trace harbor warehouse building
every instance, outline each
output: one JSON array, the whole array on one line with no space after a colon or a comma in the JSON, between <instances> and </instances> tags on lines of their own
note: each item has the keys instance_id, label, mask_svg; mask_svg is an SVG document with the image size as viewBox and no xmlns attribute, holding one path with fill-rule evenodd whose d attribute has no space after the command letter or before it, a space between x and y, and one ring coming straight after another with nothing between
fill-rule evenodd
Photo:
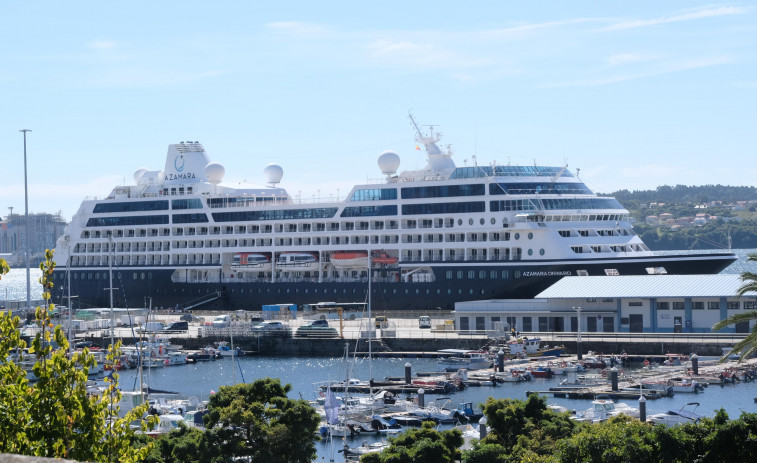
<instances>
[{"instance_id":1,"label":"harbor warehouse building","mask_svg":"<svg viewBox=\"0 0 757 463\"><path fill-rule=\"evenodd\" d=\"M511 299L456 302L454 315L458 330L483 331L494 330L503 322L520 332L577 332L579 328L583 332L647 332L664 333L679 332L688 333L709 332L716 322L736 314L756 309L757 293L751 292L739 298L737 294L743 282L739 274L718 274L714 275L648 275L626 276L567 276L531 299ZM722 332L750 332L753 321L725 328Z\"/></svg>"}]
</instances>

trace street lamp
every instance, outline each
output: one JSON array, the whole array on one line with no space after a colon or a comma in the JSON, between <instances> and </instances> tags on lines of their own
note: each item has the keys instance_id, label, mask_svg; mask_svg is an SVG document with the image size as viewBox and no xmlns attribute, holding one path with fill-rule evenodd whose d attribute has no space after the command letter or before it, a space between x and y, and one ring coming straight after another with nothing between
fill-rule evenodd
<instances>
[{"instance_id":1,"label":"street lamp","mask_svg":"<svg viewBox=\"0 0 757 463\"><path fill-rule=\"evenodd\" d=\"M581 324L581 306L572 308L577 311L577 336L576 340L577 358L578 360L582 360L582 345Z\"/></svg>"},{"instance_id":2,"label":"street lamp","mask_svg":"<svg viewBox=\"0 0 757 463\"><path fill-rule=\"evenodd\" d=\"M27 310L31 308L30 297L30 274L29 251L29 228L28 205L27 165L27 152L26 133L32 131L29 129L22 129L24 144L24 178L25 200L25 232L24 230L25 237L24 241L25 255L26 279L27 292L26 293L26 304Z\"/></svg>"}]
</instances>

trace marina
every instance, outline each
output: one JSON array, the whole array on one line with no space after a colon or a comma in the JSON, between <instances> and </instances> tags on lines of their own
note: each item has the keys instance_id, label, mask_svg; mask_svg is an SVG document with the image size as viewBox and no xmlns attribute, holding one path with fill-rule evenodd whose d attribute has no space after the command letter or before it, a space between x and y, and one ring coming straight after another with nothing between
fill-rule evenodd
<instances>
[{"instance_id":1,"label":"marina","mask_svg":"<svg viewBox=\"0 0 757 463\"><path fill-rule=\"evenodd\" d=\"M316 382L323 381L344 382L345 359L340 357L240 357L238 361L237 382L240 370L248 382L267 376L280 378L282 382L292 384L291 397L300 397L315 401L319 398ZM696 409L699 414L712 417L717 409L723 407L733 419L743 411L757 412L753 398L757 393L757 381L711 385L695 396L688 394L676 394L648 402L647 417L680 409L694 400L700 404ZM234 363L228 358L224 360L194 365L190 364L153 371L150 377L151 387L177 391L185 395L193 395L206 400L211 390L217 390L220 386L234 383ZM549 378L534 378L530 381L501 383L495 386L468 387L449 395L454 410L459 403L471 402L475 411L488 397L525 399L528 391L548 390L569 376ZM376 380L391 376L401 376L407 363L411 363L413 371L431 372L436 370L436 360L431 358L407 359L396 358L366 359L351 359L353 377L367 379L371 371ZM566 397L549 397L548 403L564 407L569 410L587 410L595 398L577 399ZM362 432L351 438L345 436L345 442L352 447L360 446L362 441L380 442L387 434ZM136 370L121 371L120 382L122 388L127 389L133 386L136 380ZM637 409L639 393L614 400ZM319 459L327 454L328 446L324 441L318 444ZM702 358L703 363L715 360L714 358ZM343 443L340 436L338 447ZM413 387L416 396L418 388Z\"/></svg>"}]
</instances>

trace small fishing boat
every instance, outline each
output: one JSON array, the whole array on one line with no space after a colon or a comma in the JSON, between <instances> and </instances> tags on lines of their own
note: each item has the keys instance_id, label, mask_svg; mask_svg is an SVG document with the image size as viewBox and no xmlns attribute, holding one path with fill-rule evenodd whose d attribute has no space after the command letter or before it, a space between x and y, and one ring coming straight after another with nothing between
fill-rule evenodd
<instances>
[{"instance_id":1,"label":"small fishing boat","mask_svg":"<svg viewBox=\"0 0 757 463\"><path fill-rule=\"evenodd\" d=\"M529 371L531 376L538 378L552 378L554 374L550 367L539 365L535 368L529 367Z\"/></svg>"},{"instance_id":2,"label":"small fishing boat","mask_svg":"<svg viewBox=\"0 0 757 463\"><path fill-rule=\"evenodd\" d=\"M694 393L699 392L704 390L704 388L698 381L687 378L676 380L671 380L673 392L676 393Z\"/></svg>"},{"instance_id":3,"label":"small fishing boat","mask_svg":"<svg viewBox=\"0 0 757 463\"><path fill-rule=\"evenodd\" d=\"M530 357L551 356L558 357L562 354L563 348L562 346L550 347L546 346L542 348L540 346L541 338L524 338L513 341L507 343L510 355L516 357Z\"/></svg>"},{"instance_id":4,"label":"small fishing boat","mask_svg":"<svg viewBox=\"0 0 757 463\"><path fill-rule=\"evenodd\" d=\"M347 456L361 456L370 453L378 453L384 450L388 445L386 442L375 442L370 444L366 441L363 441L361 446L357 447L350 447L345 444L344 448L339 452L343 452Z\"/></svg>"},{"instance_id":5,"label":"small fishing boat","mask_svg":"<svg viewBox=\"0 0 757 463\"><path fill-rule=\"evenodd\" d=\"M446 371L453 372L460 369L473 370L477 370L490 368L493 364L492 360L485 351L481 351L460 349L442 349L437 351L440 356L436 363Z\"/></svg>"}]
</instances>

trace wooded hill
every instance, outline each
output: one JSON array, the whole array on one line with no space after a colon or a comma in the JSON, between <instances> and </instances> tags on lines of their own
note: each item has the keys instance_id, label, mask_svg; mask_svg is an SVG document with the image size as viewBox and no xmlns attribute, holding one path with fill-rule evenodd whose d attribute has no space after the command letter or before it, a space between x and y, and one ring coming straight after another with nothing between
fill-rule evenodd
<instances>
[{"instance_id":1,"label":"wooded hill","mask_svg":"<svg viewBox=\"0 0 757 463\"><path fill-rule=\"evenodd\" d=\"M661 186L654 190L621 190L608 194L598 195L615 197L627 208L635 220L634 230L652 250L714 249L727 247L729 234L732 248L757 248L757 187L713 185L695 186L677 185L673 186ZM699 213L704 213L717 218L702 226L686 226L676 229L661 225L652 225L645 223L645 217L652 215L659 215L664 213L672 214L674 218L692 217ZM733 207L740 201L752 202L742 209Z\"/></svg>"}]
</instances>

